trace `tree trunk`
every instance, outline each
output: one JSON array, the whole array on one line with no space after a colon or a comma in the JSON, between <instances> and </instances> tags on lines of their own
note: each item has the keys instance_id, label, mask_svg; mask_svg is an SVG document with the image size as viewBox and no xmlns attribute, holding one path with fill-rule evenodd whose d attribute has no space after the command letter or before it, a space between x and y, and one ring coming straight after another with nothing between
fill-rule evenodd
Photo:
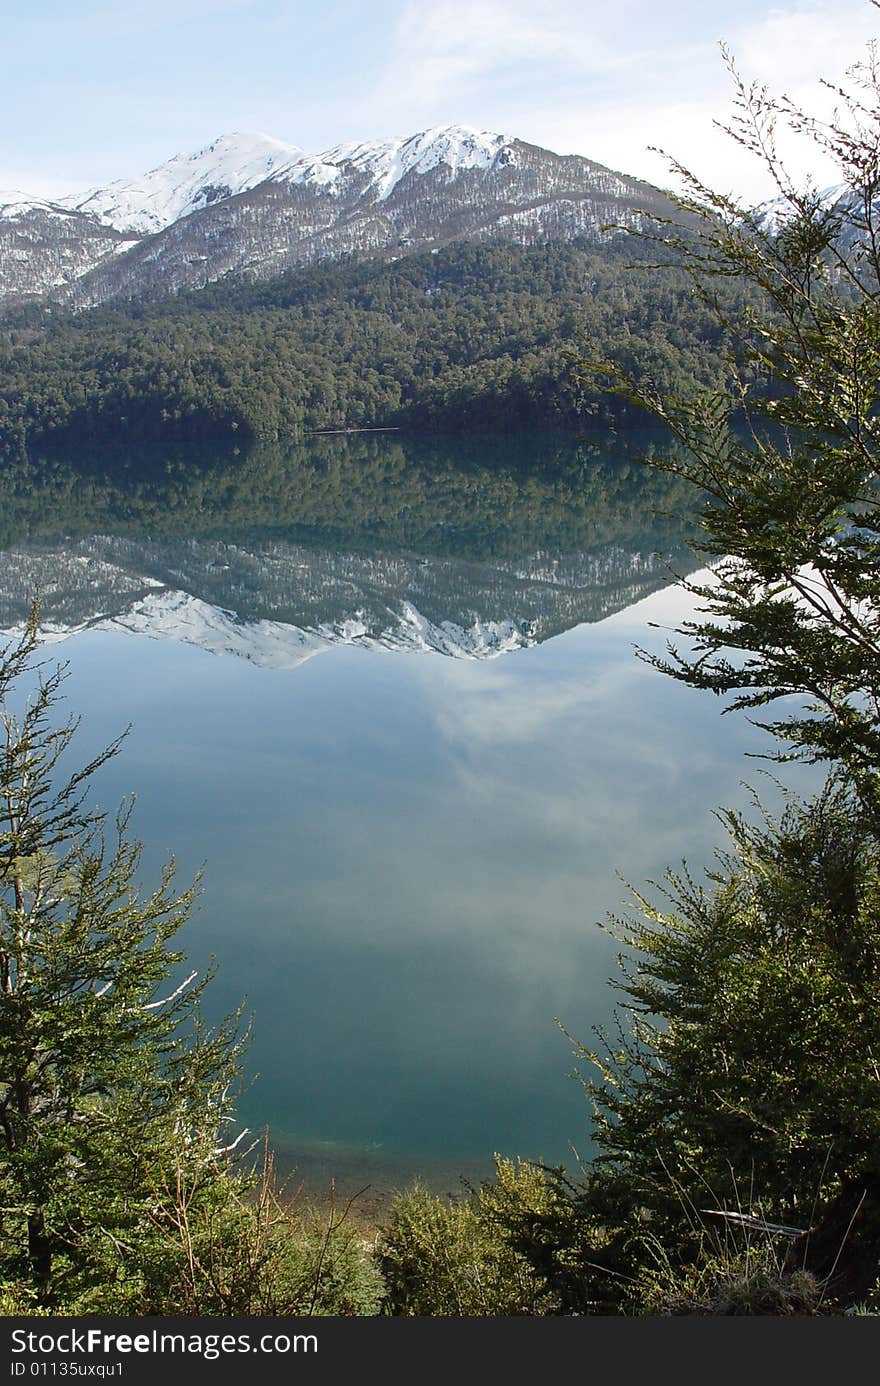
<instances>
[{"instance_id":1,"label":"tree trunk","mask_svg":"<svg viewBox=\"0 0 880 1386\"><path fill-rule=\"evenodd\" d=\"M51 1281L52 1253L51 1240L46 1236L44 1215L42 1209L38 1209L28 1217L28 1251L31 1264L32 1280L38 1294L39 1303L45 1305L48 1301Z\"/></svg>"}]
</instances>

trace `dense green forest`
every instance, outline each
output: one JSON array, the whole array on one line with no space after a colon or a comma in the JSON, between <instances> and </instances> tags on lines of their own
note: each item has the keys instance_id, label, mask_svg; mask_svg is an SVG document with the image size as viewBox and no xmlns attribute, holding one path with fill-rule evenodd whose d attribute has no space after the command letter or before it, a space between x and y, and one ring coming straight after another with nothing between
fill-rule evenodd
<instances>
[{"instance_id":1,"label":"dense green forest","mask_svg":"<svg viewBox=\"0 0 880 1386\"><path fill-rule=\"evenodd\" d=\"M31 305L0 322L0 449L8 452L95 442L194 440L211 438L290 439L309 430L399 426L424 431L487 431L569 426L591 413L606 422L619 422L629 407L571 376L571 351L597 355L668 390L720 383L725 329L693 292L682 268L651 266L645 249L617 240L600 249L577 244L526 249L508 245L458 246L389 263L345 264L299 272L263 284L227 280L195 293L72 315ZM724 289L733 318L746 302L746 290L735 284Z\"/></svg>"},{"instance_id":2,"label":"dense green forest","mask_svg":"<svg viewBox=\"0 0 880 1386\"><path fill-rule=\"evenodd\" d=\"M127 448L97 447L64 457L35 457L8 461L4 470L4 503L0 521L0 549L34 540L55 542L100 532L223 537L229 532L338 543L357 550L387 549L475 559L512 556L549 544L564 552L609 543L642 542L670 552L683 544L684 516L693 504L687 486L676 477L634 464L608 434L579 444L568 435L482 438L476 447L465 439L400 439L392 433L315 437L299 443L141 445ZM658 440L645 437L645 452L652 455Z\"/></svg>"}]
</instances>

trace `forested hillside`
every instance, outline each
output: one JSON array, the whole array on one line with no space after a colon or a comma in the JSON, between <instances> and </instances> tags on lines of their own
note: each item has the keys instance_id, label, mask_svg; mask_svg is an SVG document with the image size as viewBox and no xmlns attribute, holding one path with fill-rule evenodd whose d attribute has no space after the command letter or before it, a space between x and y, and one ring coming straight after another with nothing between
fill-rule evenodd
<instances>
[{"instance_id":1,"label":"forested hillside","mask_svg":"<svg viewBox=\"0 0 880 1386\"><path fill-rule=\"evenodd\" d=\"M40 446L128 440L289 439L311 430L389 426L431 431L518 429L575 424L590 406L606 421L616 421L625 406L598 393L593 401L571 378L568 351L606 356L667 390L719 379L723 330L695 297L682 271L631 262L638 250L628 241L597 248L574 245L533 248L463 245L389 264L351 264L290 274L267 284L231 280L176 298L78 314L32 307L7 317L0 330L0 449L18 452ZM742 307L730 289L732 312Z\"/></svg>"}]
</instances>

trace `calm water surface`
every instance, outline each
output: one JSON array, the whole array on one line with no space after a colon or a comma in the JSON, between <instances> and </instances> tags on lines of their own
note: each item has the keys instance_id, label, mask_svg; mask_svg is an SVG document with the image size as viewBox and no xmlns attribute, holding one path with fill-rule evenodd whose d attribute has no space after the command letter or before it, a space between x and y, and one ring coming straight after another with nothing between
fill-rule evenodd
<instances>
[{"instance_id":1,"label":"calm water surface","mask_svg":"<svg viewBox=\"0 0 880 1386\"><path fill-rule=\"evenodd\" d=\"M338 511L278 516L243 527L234 506L183 522L192 490L176 491L174 526L160 524L161 487L126 508L104 483L54 498L34 483L35 509L8 534L0 561L0 596L7 630L20 619L29 590L39 584L69 672L68 701L83 714L83 755L132 723L123 754L102 772L98 793L107 806L136 791L135 828L145 843L147 876L173 850L183 879L204 868L203 892L183 942L196 967L218 960L208 1008L216 1016L245 1000L254 1028L240 1113L252 1128L267 1125L286 1159L336 1175L482 1167L496 1150L561 1161L588 1150L587 1107L574 1080L571 1035L586 1041L611 1014L616 945L601 923L627 896L621 876L640 884L683 859L699 869L722 837L711 808L745 802L743 751L762 746L760 734L637 661L632 646L663 641L648 622L674 623L688 607L652 554L671 534L647 517L651 496L628 501L625 479L570 531L555 482L532 492L521 478L488 500L483 535L443 534L442 506L458 506L461 457L429 467L414 445L396 457L396 494L409 497L409 519L361 497L348 541ZM367 458L382 486L391 443ZM301 493L291 459L273 463ZM501 483L470 475L467 485L491 491ZM422 469L416 503L409 471Z\"/></svg>"}]
</instances>

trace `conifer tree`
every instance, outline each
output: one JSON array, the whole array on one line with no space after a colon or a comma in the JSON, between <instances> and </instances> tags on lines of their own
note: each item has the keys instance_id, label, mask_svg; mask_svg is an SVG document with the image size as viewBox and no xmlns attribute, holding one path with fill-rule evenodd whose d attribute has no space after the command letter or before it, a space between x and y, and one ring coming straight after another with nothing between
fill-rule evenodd
<instances>
[{"instance_id":1,"label":"conifer tree","mask_svg":"<svg viewBox=\"0 0 880 1386\"><path fill-rule=\"evenodd\" d=\"M811 803L789 796L782 816L721 814L730 842L703 885L685 873L669 874L660 904L635 891L635 909L617 928L623 945L618 1034L582 1054L594 1068L588 1081L598 1152L582 1198L592 1266L605 1265L602 1293L617 1301L663 1271L669 1302L730 1266L731 1228L785 1223L804 1233L784 1267L813 1268L822 1294L846 1304L880 1289L880 1083L877 1057L880 1044L880 569L880 70L873 46L826 122L734 76L737 114L728 132L772 174L779 198L752 212L675 165L685 184L677 222L656 225L652 239L683 262L702 301L717 313L729 342L727 389L677 395L593 361L582 368L664 420L684 450L646 460L689 480L700 498L695 554L712 568L703 580L685 582L698 610L661 657L644 655L667 675L729 699L726 709L745 709L775 737L775 759L803 759L828 766L827 786ZM840 185L831 199L789 178L775 144L779 122L786 122L839 165ZM750 306L736 322L725 317L714 286L732 278L750 286Z\"/></svg>"},{"instance_id":2,"label":"conifer tree","mask_svg":"<svg viewBox=\"0 0 880 1386\"><path fill-rule=\"evenodd\" d=\"M226 1175L222 1148L230 1144L231 1096L241 1051L234 1018L211 1033L200 1021L199 1004L207 978L182 970L183 955L173 944L193 905L193 889L175 891L171 864L148 893L139 885L141 848L130 832L130 808L123 808L112 824L87 801L93 775L121 748L119 740L80 769L66 769L78 723L57 720L65 669L37 661L37 614L35 610L22 637L0 653L0 1170L0 1280L40 1306L89 1306L91 1291L134 1275L170 1204L195 1211L200 1199Z\"/></svg>"},{"instance_id":3,"label":"conifer tree","mask_svg":"<svg viewBox=\"0 0 880 1386\"><path fill-rule=\"evenodd\" d=\"M875 47L850 72L851 86L836 91L838 109L828 122L812 116L757 83L746 85L730 64L735 84L735 117L727 133L769 172L778 195L771 204L751 211L672 161L684 185L676 222L656 222L651 237L658 252L684 264L695 293L716 316L728 342L725 388L674 393L601 362L582 363L584 377L604 376L613 391L641 404L666 424L685 450L649 459L691 482L701 498L696 554L712 566L711 578L684 584L698 600L698 617L677 632L685 640L651 662L691 686L730 696L727 708L754 712L780 742L778 757L824 762L844 773L876 816L880 813L880 415L880 71ZM839 186L831 199L790 176L776 146L779 126L790 126L839 169ZM733 280L749 288L747 305L734 321L724 309L721 289ZM766 710L793 695L800 700L766 721Z\"/></svg>"}]
</instances>

